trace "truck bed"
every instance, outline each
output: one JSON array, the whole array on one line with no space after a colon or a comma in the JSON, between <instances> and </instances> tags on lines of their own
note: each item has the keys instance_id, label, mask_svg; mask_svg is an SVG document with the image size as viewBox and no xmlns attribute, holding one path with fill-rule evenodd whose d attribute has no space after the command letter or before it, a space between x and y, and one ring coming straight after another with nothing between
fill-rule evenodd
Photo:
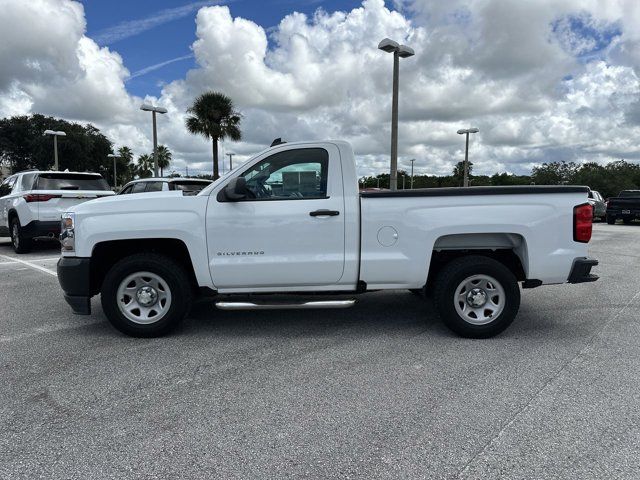
<instances>
[{"instance_id":1,"label":"truck bed","mask_svg":"<svg viewBox=\"0 0 640 480\"><path fill-rule=\"evenodd\" d=\"M424 197L447 196L491 195L509 195L532 194L573 193L587 193L590 187L584 186L525 186L481 186L464 188L456 187L429 188L391 191L392 190L372 191L363 192L359 195L363 197Z\"/></svg>"}]
</instances>

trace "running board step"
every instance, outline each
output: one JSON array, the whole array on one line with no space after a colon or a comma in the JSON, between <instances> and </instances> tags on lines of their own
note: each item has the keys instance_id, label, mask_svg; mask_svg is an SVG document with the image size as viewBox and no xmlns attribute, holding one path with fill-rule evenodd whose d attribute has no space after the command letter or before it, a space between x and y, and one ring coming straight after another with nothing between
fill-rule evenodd
<instances>
[{"instance_id":1,"label":"running board step","mask_svg":"<svg viewBox=\"0 0 640 480\"><path fill-rule=\"evenodd\" d=\"M287 309L339 309L352 307L356 301L355 299L350 299L346 300L334 300L312 301L299 302L265 303L243 302L221 301L215 303L216 307L222 310L264 310Z\"/></svg>"}]
</instances>

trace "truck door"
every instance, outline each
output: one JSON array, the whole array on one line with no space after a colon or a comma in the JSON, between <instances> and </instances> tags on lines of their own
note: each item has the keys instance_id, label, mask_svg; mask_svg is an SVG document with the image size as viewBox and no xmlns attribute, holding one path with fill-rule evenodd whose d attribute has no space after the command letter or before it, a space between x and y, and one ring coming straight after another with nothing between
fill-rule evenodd
<instances>
[{"instance_id":1,"label":"truck door","mask_svg":"<svg viewBox=\"0 0 640 480\"><path fill-rule=\"evenodd\" d=\"M240 173L246 180L249 193L245 199L231 202L220 192L228 182L222 183L222 188L214 190L209 199L206 222L209 262L214 285L219 289L322 286L337 283L342 277L345 259L345 230L344 195L339 150L335 146L323 144L303 148L285 145L276 152L260 157Z\"/></svg>"}]
</instances>

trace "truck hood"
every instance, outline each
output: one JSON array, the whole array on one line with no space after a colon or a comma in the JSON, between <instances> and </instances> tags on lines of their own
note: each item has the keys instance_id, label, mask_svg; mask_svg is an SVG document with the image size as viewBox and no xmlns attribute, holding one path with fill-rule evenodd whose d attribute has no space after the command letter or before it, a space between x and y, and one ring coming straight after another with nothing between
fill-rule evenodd
<instances>
[{"instance_id":1,"label":"truck hood","mask_svg":"<svg viewBox=\"0 0 640 480\"><path fill-rule=\"evenodd\" d=\"M161 211L166 209L170 205L182 202L196 196L187 197L183 196L181 191L165 191L161 192L144 193L121 195L116 195L88 201L72 207L67 211L79 214L86 214L106 212L116 212L120 211L123 213L146 211Z\"/></svg>"}]
</instances>

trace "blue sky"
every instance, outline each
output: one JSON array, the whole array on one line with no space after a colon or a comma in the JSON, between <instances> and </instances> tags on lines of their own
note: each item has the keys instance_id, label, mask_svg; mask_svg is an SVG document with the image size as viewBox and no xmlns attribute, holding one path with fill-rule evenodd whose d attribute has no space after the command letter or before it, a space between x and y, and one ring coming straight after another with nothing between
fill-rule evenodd
<instances>
[{"instance_id":1,"label":"blue sky","mask_svg":"<svg viewBox=\"0 0 640 480\"><path fill-rule=\"evenodd\" d=\"M130 93L141 96L148 94L160 95L161 84L184 77L185 72L196 65L189 48L195 39L195 17L199 8L208 4L224 4L229 6L233 15L249 19L267 29L278 24L283 17L294 11L311 14L320 7L328 11L349 10L360 5L360 0L308 0L304 1L286 0L266 1L254 0L208 1L186 0L118 0L105 1L83 0L87 24L87 33L89 37L117 52L123 57L124 63L134 77L128 80L127 88ZM151 71L144 70L166 62L171 62Z\"/></svg>"}]
</instances>

